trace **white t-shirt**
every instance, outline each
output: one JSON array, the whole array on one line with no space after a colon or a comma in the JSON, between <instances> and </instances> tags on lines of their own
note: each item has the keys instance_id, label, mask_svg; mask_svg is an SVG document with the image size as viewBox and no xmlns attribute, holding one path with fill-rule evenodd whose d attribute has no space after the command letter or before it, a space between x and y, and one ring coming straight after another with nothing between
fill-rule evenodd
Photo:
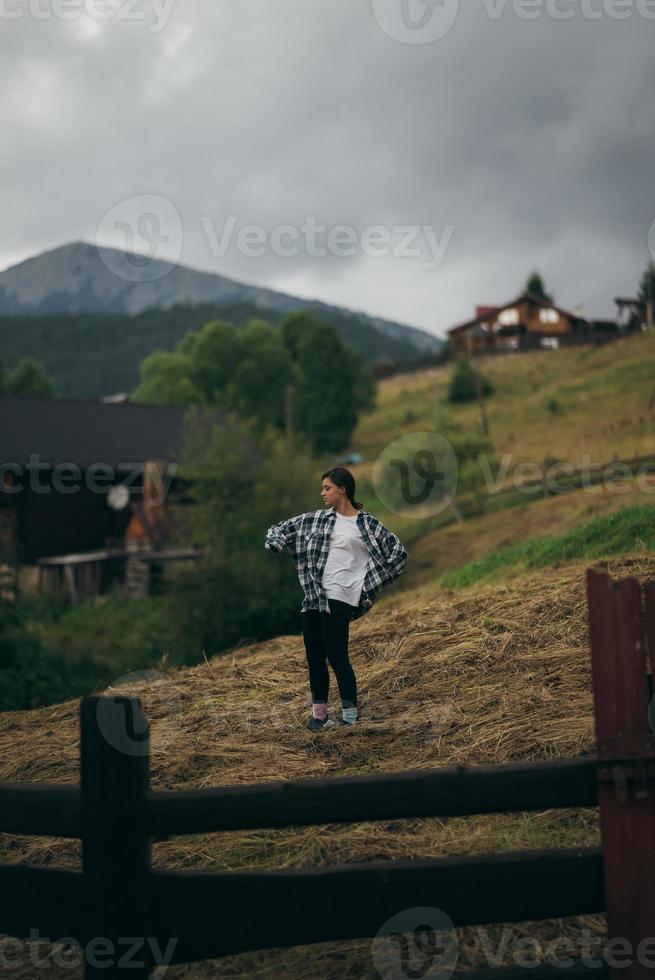
<instances>
[{"instance_id":1,"label":"white t-shirt","mask_svg":"<svg viewBox=\"0 0 655 980\"><path fill-rule=\"evenodd\" d=\"M330 540L329 551L321 582L327 597L339 600L358 607L369 558L368 550L357 525L357 515L345 516L337 512L335 522Z\"/></svg>"}]
</instances>

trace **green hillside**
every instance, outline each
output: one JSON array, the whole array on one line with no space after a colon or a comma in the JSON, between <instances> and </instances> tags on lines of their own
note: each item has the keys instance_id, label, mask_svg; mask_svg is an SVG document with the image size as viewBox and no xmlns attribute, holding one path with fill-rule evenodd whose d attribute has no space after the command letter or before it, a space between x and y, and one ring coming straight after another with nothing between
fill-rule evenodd
<instances>
[{"instance_id":1,"label":"green hillside","mask_svg":"<svg viewBox=\"0 0 655 980\"><path fill-rule=\"evenodd\" d=\"M627 507L616 513L589 521L569 533L528 539L501 550L492 552L479 559L461 566L443 577L442 581L445 586L457 587L466 586L482 580L492 581L509 576L516 576L531 570L559 564L576 559L593 559L619 554L652 554L655 550L655 501L652 506Z\"/></svg>"},{"instance_id":2,"label":"green hillside","mask_svg":"<svg viewBox=\"0 0 655 980\"><path fill-rule=\"evenodd\" d=\"M504 485L510 485L514 467L527 462L561 461L577 466L588 460L592 465L636 457L655 457L655 408L648 407L655 384L655 334L637 334L600 347L583 347L477 358L476 365L493 384L494 392L486 401L491 446L490 473L495 478L504 459L507 469ZM572 492L555 494L543 499L521 492L507 499L487 496L483 482L481 503L497 510L456 523L451 511L414 518L391 513L378 500L369 474L377 456L396 436L434 430L455 444L463 439L481 437L477 403L452 404L447 401L451 364L414 374L398 375L380 382L375 410L362 417L354 434L352 450L363 453L364 463L351 467L359 482L360 498L410 546L411 560L403 580L403 590L436 584L440 576L502 549L531 539L570 533L589 520L630 507L655 505L655 477L605 482Z\"/></svg>"},{"instance_id":3,"label":"green hillside","mask_svg":"<svg viewBox=\"0 0 655 980\"><path fill-rule=\"evenodd\" d=\"M491 381L496 391L485 401L491 436L497 453L511 452L516 462L525 459L541 460L548 456L574 461L585 451L602 460L655 451L655 412L647 406L655 384L655 334L643 333L597 347L589 346L475 358L475 364ZM452 366L446 365L411 375L399 374L380 383L377 409L361 421L355 433L352 448L363 453L369 463L393 437L406 433L435 428L444 435L478 431L478 409L476 403L449 405L447 391Z\"/></svg>"}]
</instances>

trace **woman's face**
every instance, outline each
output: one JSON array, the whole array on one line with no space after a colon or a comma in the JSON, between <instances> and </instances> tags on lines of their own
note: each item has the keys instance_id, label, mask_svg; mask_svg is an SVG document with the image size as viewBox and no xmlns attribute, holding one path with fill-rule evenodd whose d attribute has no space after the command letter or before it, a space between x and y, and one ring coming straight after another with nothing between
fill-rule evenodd
<instances>
[{"instance_id":1,"label":"woman's face","mask_svg":"<svg viewBox=\"0 0 655 980\"><path fill-rule=\"evenodd\" d=\"M335 506L337 502L345 493L345 489L340 488L329 480L329 478L324 478L322 484L321 495L326 507Z\"/></svg>"}]
</instances>

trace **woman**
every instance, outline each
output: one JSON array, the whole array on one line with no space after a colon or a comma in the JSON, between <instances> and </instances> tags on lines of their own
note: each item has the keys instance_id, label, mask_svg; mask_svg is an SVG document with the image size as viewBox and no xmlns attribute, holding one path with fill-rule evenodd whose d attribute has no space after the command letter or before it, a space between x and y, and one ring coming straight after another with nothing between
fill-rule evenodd
<instances>
[{"instance_id":1,"label":"woman","mask_svg":"<svg viewBox=\"0 0 655 980\"><path fill-rule=\"evenodd\" d=\"M328 660L336 676L342 705L342 725L354 725L357 719L357 683L348 653L349 622L366 613L376 600L382 586L394 580L406 567L408 555L399 539L355 500L355 480L350 471L342 467L333 467L322 475L321 495L325 505L325 510L311 511L269 527L264 547L274 551L289 550L295 562L304 595L301 611L303 637L306 652L312 701L312 714L306 726L312 730L320 730L335 725L327 710L329 683Z\"/></svg>"}]
</instances>

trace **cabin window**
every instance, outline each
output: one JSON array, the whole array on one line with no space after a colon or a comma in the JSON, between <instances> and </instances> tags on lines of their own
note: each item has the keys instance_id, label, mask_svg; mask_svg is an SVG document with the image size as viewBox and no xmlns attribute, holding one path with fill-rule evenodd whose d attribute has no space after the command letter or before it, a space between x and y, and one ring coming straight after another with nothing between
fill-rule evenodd
<instances>
[{"instance_id":1,"label":"cabin window","mask_svg":"<svg viewBox=\"0 0 655 980\"><path fill-rule=\"evenodd\" d=\"M559 321L559 315L556 309L550 308L540 308L540 321L544 323L554 323Z\"/></svg>"},{"instance_id":2,"label":"cabin window","mask_svg":"<svg viewBox=\"0 0 655 980\"><path fill-rule=\"evenodd\" d=\"M514 325L519 323L518 308L508 308L508 309L501 311L498 317L498 322L503 325Z\"/></svg>"},{"instance_id":3,"label":"cabin window","mask_svg":"<svg viewBox=\"0 0 655 980\"><path fill-rule=\"evenodd\" d=\"M541 337L540 342L541 346L548 348L557 349L559 346L559 342L558 338L554 337Z\"/></svg>"}]
</instances>

